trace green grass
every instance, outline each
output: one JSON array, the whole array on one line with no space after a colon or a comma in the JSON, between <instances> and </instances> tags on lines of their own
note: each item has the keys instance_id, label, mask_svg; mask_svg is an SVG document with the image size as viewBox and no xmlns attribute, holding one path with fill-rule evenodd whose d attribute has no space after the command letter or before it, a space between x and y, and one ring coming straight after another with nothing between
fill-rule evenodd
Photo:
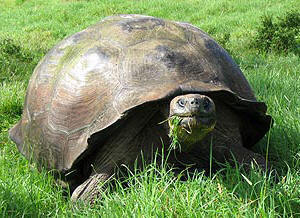
<instances>
[{"instance_id":1,"label":"green grass","mask_svg":"<svg viewBox=\"0 0 300 218\"><path fill-rule=\"evenodd\" d=\"M259 53L252 45L257 29L260 24L260 17L265 15L282 16L288 12L300 7L299 0L273 0L265 1L257 0L249 1L243 0L233 1L217 0L213 1L201 0L176 1L172 0L139 0L134 1L108 0L72 0L51 0L47 1L37 0L1 0L0 5L0 178L0 214L4 217L43 217L47 216L66 217L91 217L100 215L108 217L132 216L141 217L157 216L162 217L193 217L197 216L228 217L300 217L300 117L300 57L292 53ZM70 203L69 197L64 197L62 188L56 185L51 175L44 171L38 172L33 164L28 163L20 154L14 144L9 140L7 131L21 116L25 92L31 73L38 62L49 49L65 37L81 30L107 16L122 13L145 14L173 20L190 22L208 32L228 50L239 65L250 82L259 100L265 101L268 106L268 111L274 119L274 126L268 135L254 149L264 154L268 146L269 160L279 173L279 179L275 182L266 175L253 170L249 173L244 173L238 168L225 167L222 171L209 177L200 173L184 182L163 167L159 168L150 165L140 172L135 172L129 176L126 189L116 181L116 188L105 191L102 200L93 207Z\"/></svg>"},{"instance_id":2,"label":"green grass","mask_svg":"<svg viewBox=\"0 0 300 218\"><path fill-rule=\"evenodd\" d=\"M173 149L177 149L181 150L181 146L179 142L178 137L180 133L180 131L182 131L179 126L179 125L181 121L183 119L177 116L173 116L168 120L170 128L169 136L171 140L170 148Z\"/></svg>"}]
</instances>

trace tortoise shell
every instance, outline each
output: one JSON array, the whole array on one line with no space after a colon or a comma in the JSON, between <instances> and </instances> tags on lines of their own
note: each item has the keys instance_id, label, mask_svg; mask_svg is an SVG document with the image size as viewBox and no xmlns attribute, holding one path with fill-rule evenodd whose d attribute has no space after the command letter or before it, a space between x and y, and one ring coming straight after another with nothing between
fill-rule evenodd
<instances>
[{"instance_id":1,"label":"tortoise shell","mask_svg":"<svg viewBox=\"0 0 300 218\"><path fill-rule=\"evenodd\" d=\"M249 84L239 68L225 50L203 31L189 24L164 20L148 16L134 15L120 15L106 18L92 26L65 39L56 45L40 62L34 71L28 86L22 118L10 131L10 136L16 143L20 152L29 159L33 159L48 168L63 171L71 169L78 160L85 157L85 153L99 144L93 142L95 133L106 138L115 126L120 126L134 109L145 106L154 107L151 103L162 101L180 94L189 93L205 93L213 97L216 96L235 110L245 119L245 127L242 133L244 146L249 147L256 143L265 133L269 129L271 118L266 113L265 103L257 102Z\"/></svg>"}]
</instances>

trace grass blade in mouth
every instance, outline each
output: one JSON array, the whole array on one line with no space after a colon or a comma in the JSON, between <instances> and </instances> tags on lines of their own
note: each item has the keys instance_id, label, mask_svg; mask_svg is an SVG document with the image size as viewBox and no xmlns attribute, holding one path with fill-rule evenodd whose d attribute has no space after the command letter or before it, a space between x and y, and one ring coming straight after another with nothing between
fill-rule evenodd
<instances>
[{"instance_id":1,"label":"grass blade in mouth","mask_svg":"<svg viewBox=\"0 0 300 218\"><path fill-rule=\"evenodd\" d=\"M178 135L180 130L180 126L179 125L182 120L182 118L178 116L173 116L168 119L169 124L170 128L169 136L171 140L171 143L169 149L175 150L175 149L179 148L180 152L181 151L181 147L180 143L178 139Z\"/></svg>"}]
</instances>

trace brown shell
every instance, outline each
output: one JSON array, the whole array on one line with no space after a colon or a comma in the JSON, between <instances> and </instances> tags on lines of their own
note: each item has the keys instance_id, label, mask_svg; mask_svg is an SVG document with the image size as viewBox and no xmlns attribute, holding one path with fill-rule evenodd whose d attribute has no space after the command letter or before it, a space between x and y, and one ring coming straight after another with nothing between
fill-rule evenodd
<instances>
[{"instance_id":1,"label":"brown shell","mask_svg":"<svg viewBox=\"0 0 300 218\"><path fill-rule=\"evenodd\" d=\"M239 68L225 50L220 47L214 40L201 30L189 24L169 21L147 16L135 15L121 15L109 17L90 27L63 40L51 50L37 66L29 83L22 118L19 122L10 132L10 136L17 144L20 151L28 158L33 158L47 167L61 171L70 169L76 161L89 147L93 134L102 132L125 118L132 109L150 102L154 102L183 93L199 92L217 96L237 110L241 112L256 130L251 132L246 127L243 136L249 142L245 146L250 146L258 141L269 128L270 117L265 115L266 107L264 103L257 102L249 85Z\"/></svg>"}]
</instances>

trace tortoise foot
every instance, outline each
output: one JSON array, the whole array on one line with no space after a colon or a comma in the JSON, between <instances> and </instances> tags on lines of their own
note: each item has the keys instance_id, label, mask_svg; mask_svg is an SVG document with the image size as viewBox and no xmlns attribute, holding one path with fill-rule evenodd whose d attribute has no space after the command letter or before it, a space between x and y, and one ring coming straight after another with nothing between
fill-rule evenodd
<instances>
[{"instance_id":1,"label":"tortoise foot","mask_svg":"<svg viewBox=\"0 0 300 218\"><path fill-rule=\"evenodd\" d=\"M105 174L95 174L88 179L82 184L77 187L72 194L71 199L73 201L82 201L86 203L91 203L92 205L95 201L95 200L100 198L101 196L101 191L103 191L104 187L104 186L109 178L109 175Z\"/></svg>"}]
</instances>

